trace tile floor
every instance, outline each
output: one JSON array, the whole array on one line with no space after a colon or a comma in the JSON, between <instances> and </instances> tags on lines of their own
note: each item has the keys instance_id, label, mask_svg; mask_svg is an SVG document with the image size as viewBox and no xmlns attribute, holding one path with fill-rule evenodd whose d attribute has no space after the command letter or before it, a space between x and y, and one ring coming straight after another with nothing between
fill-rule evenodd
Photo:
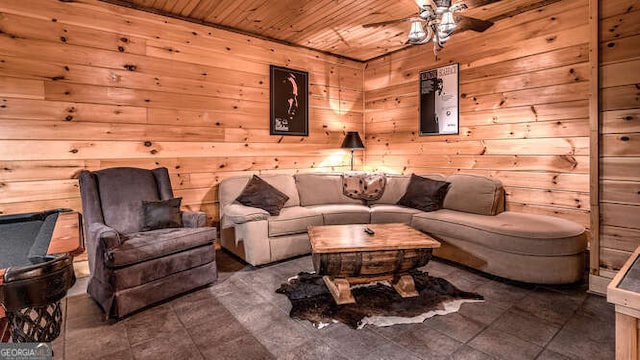
<instances>
[{"instance_id":1,"label":"tile floor","mask_svg":"<svg viewBox=\"0 0 640 360\"><path fill-rule=\"evenodd\" d=\"M282 282L301 271L312 271L311 257L307 256L260 268L245 266L223 251L218 251L220 278L216 284L135 314L117 322L104 320L96 304L85 295L86 279L80 279L66 298L66 319L63 334L53 343L55 358L61 359L317 359L614 359L614 309L603 297L586 293L586 285L559 287L528 286L496 280L454 265L434 260L423 269L432 275L445 278L461 289L481 293L487 302L464 304L459 312L429 319L423 323L379 328L368 326L361 330L353 330L339 323L319 330L306 322L290 319L288 313L290 306L286 296L274 292Z\"/></svg>"}]
</instances>

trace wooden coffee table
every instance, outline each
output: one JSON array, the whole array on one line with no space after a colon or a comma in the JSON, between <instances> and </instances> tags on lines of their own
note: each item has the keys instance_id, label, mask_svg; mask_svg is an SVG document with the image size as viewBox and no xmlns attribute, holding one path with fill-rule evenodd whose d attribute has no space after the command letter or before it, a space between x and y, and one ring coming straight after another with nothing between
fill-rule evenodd
<instances>
[{"instance_id":1,"label":"wooden coffee table","mask_svg":"<svg viewBox=\"0 0 640 360\"><path fill-rule=\"evenodd\" d=\"M440 242L406 224L396 223L389 224L365 224L314 226L307 227L312 247L312 255L315 272L322 276L337 304L346 304L355 302L350 289L350 285L377 281L390 280L392 285L402 297L418 296L413 279L409 274L409 271L427 264L432 254L432 249L440 247ZM375 233L370 235L364 231L365 227L372 229Z\"/></svg>"}]
</instances>

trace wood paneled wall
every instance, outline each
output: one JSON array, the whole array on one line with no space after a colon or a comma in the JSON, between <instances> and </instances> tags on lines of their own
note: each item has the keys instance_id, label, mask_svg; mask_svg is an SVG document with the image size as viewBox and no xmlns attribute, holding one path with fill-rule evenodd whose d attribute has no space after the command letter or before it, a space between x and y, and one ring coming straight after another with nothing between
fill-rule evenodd
<instances>
[{"instance_id":1,"label":"wood paneled wall","mask_svg":"<svg viewBox=\"0 0 640 360\"><path fill-rule=\"evenodd\" d=\"M576 221L589 228L589 25L587 0L565 0L500 21L484 33L466 32L453 36L435 62L431 44L418 46L368 62L364 75L366 146L366 166L371 169L407 173L449 173L460 172L492 176L502 181L506 189L508 209L519 211L554 215ZM418 72L449 63L460 63L460 135L418 136Z\"/></svg>"},{"instance_id":2,"label":"wood paneled wall","mask_svg":"<svg viewBox=\"0 0 640 360\"><path fill-rule=\"evenodd\" d=\"M0 213L13 213L59 207L81 208L76 176L81 169L95 170L112 166L169 167L176 194L184 198L185 208L206 210L211 221L218 220L217 183L225 177L245 173L348 170L349 154L338 149L346 130L366 131L366 152L356 152L358 166L365 161L367 169L402 173L465 172L499 178L506 187L508 209L561 216L589 227L589 35L588 0L565 0L499 22L484 33L467 32L455 35L434 61L431 45L417 46L363 64L323 54L89 0L81 2L3 0L0 6ZM598 256L602 270L616 270L640 241L640 146L638 71L640 64L640 15L635 0L600 2L601 166L601 230ZM460 63L460 135L418 136L418 71L454 62ZM269 136L269 63L310 72L310 137Z\"/></svg>"},{"instance_id":3,"label":"wood paneled wall","mask_svg":"<svg viewBox=\"0 0 640 360\"><path fill-rule=\"evenodd\" d=\"M624 263L640 243L640 3L636 0L600 1L600 4L600 120L600 247L599 256L600 274L610 278Z\"/></svg>"},{"instance_id":4,"label":"wood paneled wall","mask_svg":"<svg viewBox=\"0 0 640 360\"><path fill-rule=\"evenodd\" d=\"M169 168L176 195L183 197L184 208L206 211L210 220L218 220L217 183L223 178L244 173L326 171L348 170L350 157L338 148L347 130L363 131L363 64L310 51L90 0L79 2L3 0L0 6L0 213L13 213L60 207L81 208L77 180L77 172L117 166L153 167L164 166ZM309 137L269 136L269 64L289 67L309 72Z\"/></svg>"}]
</instances>

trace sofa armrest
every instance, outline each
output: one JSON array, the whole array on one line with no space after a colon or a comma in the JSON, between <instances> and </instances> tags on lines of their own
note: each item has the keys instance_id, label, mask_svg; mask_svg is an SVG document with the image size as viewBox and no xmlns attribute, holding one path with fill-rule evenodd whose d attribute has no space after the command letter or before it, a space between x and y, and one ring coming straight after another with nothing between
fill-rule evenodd
<instances>
[{"instance_id":1,"label":"sofa armrest","mask_svg":"<svg viewBox=\"0 0 640 360\"><path fill-rule=\"evenodd\" d=\"M248 222L254 221L265 220L269 217L269 213L263 209L251 207L239 204L230 204L224 207L223 216L229 221L235 224L242 224Z\"/></svg>"},{"instance_id":2,"label":"sofa armrest","mask_svg":"<svg viewBox=\"0 0 640 360\"><path fill-rule=\"evenodd\" d=\"M105 250L116 248L122 244L122 239L119 233L114 229L104 224L100 223L91 223L88 229L89 234L89 238L94 239L102 243Z\"/></svg>"},{"instance_id":3,"label":"sofa armrest","mask_svg":"<svg viewBox=\"0 0 640 360\"><path fill-rule=\"evenodd\" d=\"M222 230L221 235L221 242L222 246L229 249L241 257L247 262L255 266L269 263L273 261L271 258L271 248L268 232L268 220L259 220L257 221L250 221L240 224L234 224L226 230Z\"/></svg>"},{"instance_id":4,"label":"sofa armrest","mask_svg":"<svg viewBox=\"0 0 640 360\"><path fill-rule=\"evenodd\" d=\"M199 211L182 211L182 218L183 226L187 228L195 228L202 227L206 226L206 213Z\"/></svg>"}]
</instances>

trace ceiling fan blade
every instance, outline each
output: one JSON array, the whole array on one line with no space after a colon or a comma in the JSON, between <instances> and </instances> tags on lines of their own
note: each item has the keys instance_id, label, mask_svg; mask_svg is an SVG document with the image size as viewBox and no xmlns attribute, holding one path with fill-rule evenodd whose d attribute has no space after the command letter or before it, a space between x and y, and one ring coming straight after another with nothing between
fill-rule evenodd
<instances>
[{"instance_id":1,"label":"ceiling fan blade","mask_svg":"<svg viewBox=\"0 0 640 360\"><path fill-rule=\"evenodd\" d=\"M478 32L483 32L493 25L494 23L490 21L474 18L468 17L461 15L457 15L457 25L455 31L457 34L466 30L472 30Z\"/></svg>"},{"instance_id":2,"label":"ceiling fan blade","mask_svg":"<svg viewBox=\"0 0 640 360\"><path fill-rule=\"evenodd\" d=\"M474 8L483 6L498 2L501 0L464 0L460 2L466 3L465 4L469 7L467 8Z\"/></svg>"},{"instance_id":3,"label":"ceiling fan blade","mask_svg":"<svg viewBox=\"0 0 640 360\"><path fill-rule=\"evenodd\" d=\"M361 25L365 28L373 27L377 27L398 23L403 22L424 21L424 20L419 17L410 17L406 18L398 19L386 21L374 23L372 23Z\"/></svg>"}]
</instances>

